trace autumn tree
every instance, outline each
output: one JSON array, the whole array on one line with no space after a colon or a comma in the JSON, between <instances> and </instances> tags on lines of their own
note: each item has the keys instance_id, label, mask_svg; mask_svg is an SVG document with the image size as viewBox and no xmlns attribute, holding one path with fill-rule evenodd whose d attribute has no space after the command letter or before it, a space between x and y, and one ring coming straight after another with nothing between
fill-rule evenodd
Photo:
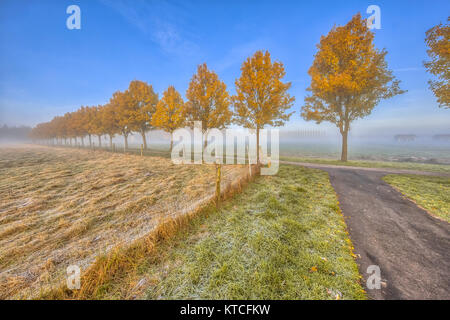
<instances>
[{"instance_id":1,"label":"autumn tree","mask_svg":"<svg viewBox=\"0 0 450 320\"><path fill-rule=\"evenodd\" d=\"M75 144L77 143L76 138L76 128L75 130L76 123L74 120L74 118L73 113L69 112L68 112L64 114L64 118L67 135L69 139L70 145L72 145L72 139L75 139Z\"/></svg>"},{"instance_id":2,"label":"autumn tree","mask_svg":"<svg viewBox=\"0 0 450 320\"><path fill-rule=\"evenodd\" d=\"M53 128L55 131L55 136L60 139L59 144L62 144L63 139L65 142L66 140L66 134L64 118L60 116L56 116L51 122L53 122Z\"/></svg>"},{"instance_id":3,"label":"autumn tree","mask_svg":"<svg viewBox=\"0 0 450 320\"><path fill-rule=\"evenodd\" d=\"M75 116L77 123L77 133L80 137L82 146L84 147L84 137L89 134L88 110L90 108L82 106L76 112L76 118Z\"/></svg>"},{"instance_id":4,"label":"autumn tree","mask_svg":"<svg viewBox=\"0 0 450 320\"><path fill-rule=\"evenodd\" d=\"M142 81L134 80L130 84L126 94L128 95L130 106L132 110L132 121L131 126L133 130L140 133L143 141L144 149L147 149L146 131L147 132L152 129L151 120L156 108L158 101L158 95L154 91L152 86Z\"/></svg>"},{"instance_id":5,"label":"autumn tree","mask_svg":"<svg viewBox=\"0 0 450 320\"><path fill-rule=\"evenodd\" d=\"M436 97L440 106L446 108L450 108L450 86L449 82L450 76L450 17L448 17L446 25L440 24L432 28L426 32L426 43L429 48L427 52L431 60L424 63L424 64L428 71L430 73L438 79L429 81L430 88Z\"/></svg>"},{"instance_id":6,"label":"autumn tree","mask_svg":"<svg viewBox=\"0 0 450 320\"><path fill-rule=\"evenodd\" d=\"M128 149L128 137L132 131L134 122L134 116L135 114L130 101L130 95L126 92L117 91L113 95L109 103L111 107L115 114L115 123L118 127L120 132L124 138L124 150L127 151Z\"/></svg>"},{"instance_id":7,"label":"autumn tree","mask_svg":"<svg viewBox=\"0 0 450 320\"><path fill-rule=\"evenodd\" d=\"M216 73L208 69L206 64L198 65L197 72L192 78L186 93L187 100L186 107L186 112L187 120L191 122L196 121L201 121L203 133L205 137L205 148L207 142L206 137L208 130L213 128L222 129L226 127L231 121L232 113L229 107L231 102L225 83L221 81Z\"/></svg>"},{"instance_id":8,"label":"autumn tree","mask_svg":"<svg viewBox=\"0 0 450 320\"><path fill-rule=\"evenodd\" d=\"M91 107L91 112L90 116L89 129L92 135L96 135L98 139L98 145L101 149L102 145L101 138L105 133L106 135L105 129L105 125L106 125L101 116L100 111L100 109L103 107L101 105L95 106Z\"/></svg>"},{"instance_id":9,"label":"autumn tree","mask_svg":"<svg viewBox=\"0 0 450 320\"><path fill-rule=\"evenodd\" d=\"M113 150L113 139L116 134L120 133L120 128L118 122L117 116L114 109L114 106L108 104L103 106L99 106L97 109L99 121L103 122L102 123L103 129L105 133L109 136L110 145L110 149Z\"/></svg>"},{"instance_id":10,"label":"autumn tree","mask_svg":"<svg viewBox=\"0 0 450 320\"><path fill-rule=\"evenodd\" d=\"M92 107L81 107L82 109L84 108L84 113L83 111L84 116L84 120L86 128L86 133L88 137L89 143L89 147L92 147L92 133L93 135L92 128L93 116Z\"/></svg>"},{"instance_id":11,"label":"autumn tree","mask_svg":"<svg viewBox=\"0 0 450 320\"><path fill-rule=\"evenodd\" d=\"M152 117L152 125L157 128L159 128L171 134L170 150L172 151L173 143L172 137L172 133L177 129L183 126L185 122L185 105L181 96L176 90L173 86L169 86L167 90L164 91L162 99L157 104L155 112Z\"/></svg>"},{"instance_id":12,"label":"autumn tree","mask_svg":"<svg viewBox=\"0 0 450 320\"><path fill-rule=\"evenodd\" d=\"M284 67L282 63L277 61L272 62L269 52L257 51L253 56L248 58L241 66L241 77L235 81L236 89L236 95L232 97L233 102L236 114L233 119L234 122L247 128L256 130L257 148L257 163L260 164L259 153L259 132L266 126L282 126L288 120L292 113L286 113L287 110L292 107L295 98L289 95L288 90L291 86L291 83L282 81L285 75Z\"/></svg>"},{"instance_id":13,"label":"autumn tree","mask_svg":"<svg viewBox=\"0 0 450 320\"><path fill-rule=\"evenodd\" d=\"M360 14L356 14L345 26L334 27L326 36L322 36L320 42L317 46L318 50L314 57L313 63L308 72L311 77L311 83L308 89L310 93L305 99L305 103L302 109L302 117L308 120L314 120L318 123L325 121L333 123L338 127L342 137L342 148L341 161L347 161L347 138L350 127L352 121L367 116L380 101L404 92L399 87L399 81L394 78L385 61L386 50L379 50L374 47L374 34L367 28L366 21L362 19Z\"/></svg>"}]
</instances>

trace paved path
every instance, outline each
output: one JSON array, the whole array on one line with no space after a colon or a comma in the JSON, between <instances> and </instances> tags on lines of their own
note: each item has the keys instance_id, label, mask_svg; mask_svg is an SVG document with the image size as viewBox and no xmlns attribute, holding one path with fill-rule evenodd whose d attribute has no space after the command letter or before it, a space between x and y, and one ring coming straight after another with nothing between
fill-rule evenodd
<instances>
[{"instance_id":1,"label":"paved path","mask_svg":"<svg viewBox=\"0 0 450 320\"><path fill-rule=\"evenodd\" d=\"M382 286L381 290L365 288L370 298L375 299L450 299L450 223L436 219L407 199L381 179L386 173L412 173L434 175L445 175L440 174L407 170L376 169L326 165L290 163L291 164L323 169L329 173L331 183L338 194L340 205L344 215L355 250L360 272L364 279L364 287L367 279L367 267L371 265L378 265L381 270Z\"/></svg>"}]
</instances>

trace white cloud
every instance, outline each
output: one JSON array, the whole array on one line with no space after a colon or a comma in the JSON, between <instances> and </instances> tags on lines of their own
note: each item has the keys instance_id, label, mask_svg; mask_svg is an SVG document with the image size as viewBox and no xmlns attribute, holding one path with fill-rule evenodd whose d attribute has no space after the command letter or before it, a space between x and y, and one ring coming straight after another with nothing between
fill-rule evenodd
<instances>
[{"instance_id":1,"label":"white cloud","mask_svg":"<svg viewBox=\"0 0 450 320\"><path fill-rule=\"evenodd\" d=\"M225 56L214 64L214 68L217 72L221 72L233 66L238 64L242 64L245 60L247 58L252 55L258 50L263 50L267 49L267 41L263 39L255 39L255 40L241 44L232 48Z\"/></svg>"},{"instance_id":2,"label":"white cloud","mask_svg":"<svg viewBox=\"0 0 450 320\"><path fill-rule=\"evenodd\" d=\"M395 72L407 72L422 71L426 69L422 67L406 67L404 68L399 68L392 70Z\"/></svg>"},{"instance_id":3,"label":"white cloud","mask_svg":"<svg viewBox=\"0 0 450 320\"><path fill-rule=\"evenodd\" d=\"M139 31L149 36L152 41L160 46L161 49L168 53L172 54L195 55L199 49L195 42L191 40L192 36L186 28L186 24L183 24L183 28L179 27L180 22L185 21L184 10L174 4L164 1L151 1L151 2L139 0L128 1L124 0L100 0L103 4L113 9L132 25L136 27Z\"/></svg>"}]
</instances>

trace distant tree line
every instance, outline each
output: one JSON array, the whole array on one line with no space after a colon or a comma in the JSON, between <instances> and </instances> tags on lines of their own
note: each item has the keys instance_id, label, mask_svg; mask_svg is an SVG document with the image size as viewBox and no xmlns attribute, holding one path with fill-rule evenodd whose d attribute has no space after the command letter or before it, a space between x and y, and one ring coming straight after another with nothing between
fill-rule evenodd
<instances>
[{"instance_id":1,"label":"distant tree line","mask_svg":"<svg viewBox=\"0 0 450 320\"><path fill-rule=\"evenodd\" d=\"M29 139L29 135L32 129L31 127L25 126L20 126L8 127L6 124L0 127L0 139L20 141Z\"/></svg>"}]
</instances>

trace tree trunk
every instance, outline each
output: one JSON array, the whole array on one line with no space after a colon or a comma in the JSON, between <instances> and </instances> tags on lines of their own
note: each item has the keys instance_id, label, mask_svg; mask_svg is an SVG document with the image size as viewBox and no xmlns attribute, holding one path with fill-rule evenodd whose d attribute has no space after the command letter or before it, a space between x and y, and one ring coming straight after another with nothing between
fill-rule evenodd
<instances>
[{"instance_id":1,"label":"tree trunk","mask_svg":"<svg viewBox=\"0 0 450 320\"><path fill-rule=\"evenodd\" d=\"M89 136L89 145L91 149L92 147L92 141L91 134L87 135Z\"/></svg>"},{"instance_id":2,"label":"tree trunk","mask_svg":"<svg viewBox=\"0 0 450 320\"><path fill-rule=\"evenodd\" d=\"M172 152L173 144L172 134L171 136L170 140L171 138L170 143L170 154Z\"/></svg>"},{"instance_id":3,"label":"tree trunk","mask_svg":"<svg viewBox=\"0 0 450 320\"><path fill-rule=\"evenodd\" d=\"M125 142L124 147L124 151L125 153L128 149L128 136L124 134L124 144Z\"/></svg>"},{"instance_id":4,"label":"tree trunk","mask_svg":"<svg viewBox=\"0 0 450 320\"><path fill-rule=\"evenodd\" d=\"M257 146L256 150L257 156L257 165L261 164L260 163L259 152L259 127L257 127L256 130L256 140Z\"/></svg>"},{"instance_id":5,"label":"tree trunk","mask_svg":"<svg viewBox=\"0 0 450 320\"><path fill-rule=\"evenodd\" d=\"M145 132L143 129L141 132L144 148L144 150L147 150L147 144Z\"/></svg>"},{"instance_id":6,"label":"tree trunk","mask_svg":"<svg viewBox=\"0 0 450 320\"><path fill-rule=\"evenodd\" d=\"M81 137L81 142L83 148L84 146L84 137Z\"/></svg>"},{"instance_id":7,"label":"tree trunk","mask_svg":"<svg viewBox=\"0 0 450 320\"><path fill-rule=\"evenodd\" d=\"M99 147L100 149L102 145L101 144L101 135L98 135Z\"/></svg>"},{"instance_id":8,"label":"tree trunk","mask_svg":"<svg viewBox=\"0 0 450 320\"><path fill-rule=\"evenodd\" d=\"M208 143L207 138L207 130L205 130L204 134L203 132L204 138L202 153L202 164L204 164L205 160L204 161L205 151ZM215 154L217 154L217 150L215 150Z\"/></svg>"},{"instance_id":9,"label":"tree trunk","mask_svg":"<svg viewBox=\"0 0 450 320\"><path fill-rule=\"evenodd\" d=\"M113 139L112 135L109 135L110 141L110 147L112 152L113 150L113 141L112 143Z\"/></svg>"},{"instance_id":10,"label":"tree trunk","mask_svg":"<svg viewBox=\"0 0 450 320\"><path fill-rule=\"evenodd\" d=\"M347 160L348 142L347 144L348 131L343 131L342 134L342 146L341 161L346 162Z\"/></svg>"},{"instance_id":11,"label":"tree trunk","mask_svg":"<svg viewBox=\"0 0 450 320\"><path fill-rule=\"evenodd\" d=\"M206 136L205 138L203 146L204 151L205 150L207 146L208 143L207 138Z\"/></svg>"}]
</instances>

